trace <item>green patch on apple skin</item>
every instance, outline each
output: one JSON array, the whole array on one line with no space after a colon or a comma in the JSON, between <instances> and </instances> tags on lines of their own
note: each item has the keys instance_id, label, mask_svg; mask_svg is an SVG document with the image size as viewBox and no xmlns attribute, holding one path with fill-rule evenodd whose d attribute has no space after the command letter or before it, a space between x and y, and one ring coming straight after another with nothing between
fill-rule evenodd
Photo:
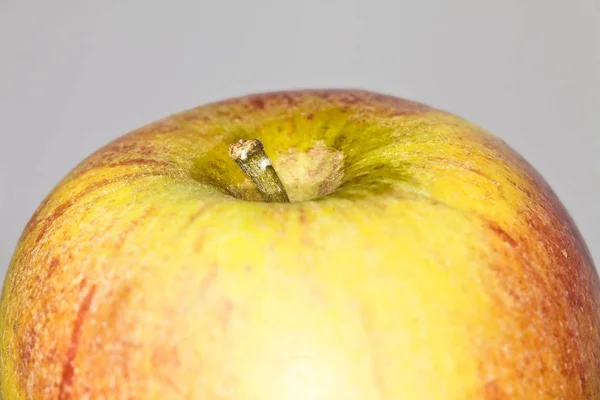
<instances>
[{"instance_id":1,"label":"green patch on apple skin","mask_svg":"<svg viewBox=\"0 0 600 400\"><path fill-rule=\"evenodd\" d=\"M316 142L315 146L305 151L299 151L295 148L289 148L285 153L279 154L273 161L273 165L284 185L291 202L300 202L322 198L332 193L341 187L344 174L344 154L336 149L324 146L321 142ZM215 187L225 194L240 199L250 201L264 201L254 183L244 175L231 170L231 166L224 164L234 162L230 159L222 159L203 157L199 157L194 160L192 172L192 176L196 181L205 185ZM210 171L207 175L206 171Z\"/></svg>"},{"instance_id":2,"label":"green patch on apple skin","mask_svg":"<svg viewBox=\"0 0 600 400\"><path fill-rule=\"evenodd\" d=\"M389 192L395 184L411 182L410 165L397 157L398 138L391 127L361 119L359 115L335 107L307 114L299 111L290 116L283 116L262 120L239 121L238 125L225 127L212 126L210 130L224 129L215 145L193 160L191 172L192 178L202 184L215 187L224 194L248 201L263 201L253 182L239 170L228 156L226 146L241 139L257 139L261 141L284 185L292 202L314 200L329 196L352 199ZM217 136L217 132L211 132L209 136Z\"/></svg>"}]
</instances>

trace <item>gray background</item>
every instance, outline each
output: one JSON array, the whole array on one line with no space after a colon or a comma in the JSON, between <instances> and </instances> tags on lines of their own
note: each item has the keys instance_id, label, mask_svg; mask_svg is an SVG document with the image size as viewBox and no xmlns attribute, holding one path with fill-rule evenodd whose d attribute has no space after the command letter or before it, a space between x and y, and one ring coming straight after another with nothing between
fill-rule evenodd
<instances>
[{"instance_id":1,"label":"gray background","mask_svg":"<svg viewBox=\"0 0 600 400\"><path fill-rule=\"evenodd\" d=\"M107 141L153 120L210 101L251 92L304 87L359 87L406 97L452 111L496 133L526 157L548 180L575 218L597 262L600 258L600 1L596 0L449 0L378 1L326 0L296 1L242 0L238 1L62 0L0 0L0 274L4 272L22 228L43 197L76 163Z\"/></svg>"}]
</instances>

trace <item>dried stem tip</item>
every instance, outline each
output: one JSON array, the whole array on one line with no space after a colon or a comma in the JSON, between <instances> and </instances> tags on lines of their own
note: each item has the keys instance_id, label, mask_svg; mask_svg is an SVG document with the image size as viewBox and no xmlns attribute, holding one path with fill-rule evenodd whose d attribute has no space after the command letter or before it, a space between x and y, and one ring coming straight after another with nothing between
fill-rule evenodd
<instances>
[{"instance_id":1,"label":"dried stem tip","mask_svg":"<svg viewBox=\"0 0 600 400\"><path fill-rule=\"evenodd\" d=\"M229 150L229 155L250 178L256 185L263 198L267 202L290 202L284 187L264 150L262 143L256 139L251 140L241 140L230 145Z\"/></svg>"}]
</instances>

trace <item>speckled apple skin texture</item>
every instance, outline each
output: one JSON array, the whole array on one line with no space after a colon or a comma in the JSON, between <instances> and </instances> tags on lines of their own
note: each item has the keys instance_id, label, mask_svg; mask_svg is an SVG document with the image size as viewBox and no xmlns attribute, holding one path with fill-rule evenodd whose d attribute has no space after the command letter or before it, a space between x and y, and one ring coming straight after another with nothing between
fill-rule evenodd
<instances>
[{"instance_id":1,"label":"speckled apple skin texture","mask_svg":"<svg viewBox=\"0 0 600 400\"><path fill-rule=\"evenodd\" d=\"M309 90L255 95L202 106L149 125L115 140L82 162L46 198L29 222L17 247L4 285L0 315L0 380L3 399L87 399L318 400L600 399L600 284L588 249L565 209L543 179L522 158L501 141L463 119L417 103L364 91ZM230 142L252 138L260 139L289 192L292 204L263 203L251 182L227 155Z\"/></svg>"}]
</instances>

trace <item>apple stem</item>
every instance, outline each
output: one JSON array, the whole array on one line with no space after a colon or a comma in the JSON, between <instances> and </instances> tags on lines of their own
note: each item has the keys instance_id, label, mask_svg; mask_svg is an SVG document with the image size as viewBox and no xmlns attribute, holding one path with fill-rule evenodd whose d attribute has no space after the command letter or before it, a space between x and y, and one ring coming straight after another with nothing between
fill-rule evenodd
<instances>
[{"instance_id":1,"label":"apple stem","mask_svg":"<svg viewBox=\"0 0 600 400\"><path fill-rule=\"evenodd\" d=\"M283 185L271 163L271 161L265 152L262 143L255 138L250 140L241 140L229 146L229 155L238 165L251 179L256 185L265 202L272 202L289 203L290 201L287 193Z\"/></svg>"}]
</instances>

